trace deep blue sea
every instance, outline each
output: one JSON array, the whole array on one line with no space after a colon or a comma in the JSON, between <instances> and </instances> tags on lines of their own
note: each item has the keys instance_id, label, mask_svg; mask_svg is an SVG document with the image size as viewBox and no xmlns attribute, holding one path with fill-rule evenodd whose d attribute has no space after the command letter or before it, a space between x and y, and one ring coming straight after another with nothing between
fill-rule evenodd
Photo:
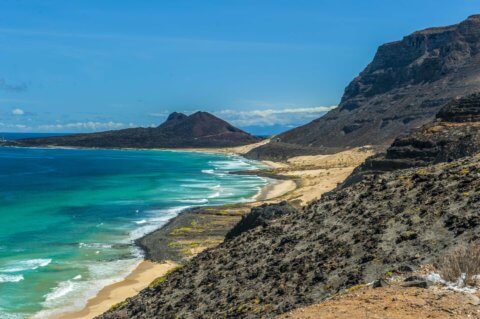
<instances>
[{"instance_id":1,"label":"deep blue sea","mask_svg":"<svg viewBox=\"0 0 480 319\"><path fill-rule=\"evenodd\" d=\"M260 177L227 174L229 171L256 169L260 164L235 156L171 151L146 151L0 148L0 318L23 318L27 317L46 318L66 310L81 309L89 298L95 295L102 287L126 276L141 261L141 253L133 244L133 240L159 227L187 207L202 205L217 205L251 200L268 181Z\"/></svg>"}]
</instances>

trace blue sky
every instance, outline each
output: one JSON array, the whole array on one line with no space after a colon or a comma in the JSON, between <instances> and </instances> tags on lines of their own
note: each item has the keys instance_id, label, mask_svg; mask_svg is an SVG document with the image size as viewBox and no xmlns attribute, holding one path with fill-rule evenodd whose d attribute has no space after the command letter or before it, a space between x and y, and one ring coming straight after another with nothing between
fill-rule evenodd
<instances>
[{"instance_id":1,"label":"blue sky","mask_svg":"<svg viewBox=\"0 0 480 319\"><path fill-rule=\"evenodd\" d=\"M396 40L418 29L456 23L475 13L480 13L480 2L472 0L404 1L400 0L356 1L257 0L201 1L130 1L0 0L0 132L84 132L138 126L159 125L171 111L192 112L198 110L209 111L257 134L271 134L313 120L338 103L345 87L369 62L380 44Z\"/></svg>"}]
</instances>

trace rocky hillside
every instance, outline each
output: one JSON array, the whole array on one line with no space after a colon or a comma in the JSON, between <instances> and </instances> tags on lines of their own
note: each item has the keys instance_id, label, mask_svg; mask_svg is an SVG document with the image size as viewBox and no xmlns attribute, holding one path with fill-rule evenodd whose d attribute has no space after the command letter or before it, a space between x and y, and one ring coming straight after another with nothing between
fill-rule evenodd
<instances>
[{"instance_id":1,"label":"rocky hillside","mask_svg":"<svg viewBox=\"0 0 480 319\"><path fill-rule=\"evenodd\" d=\"M377 174L381 172L404 168L425 166L442 162L449 162L467 156L473 155L480 152L480 93L476 93L466 97L452 100L441 109L433 122L425 125L408 135L397 138L385 153L379 154L367 159L365 163L356 168L352 175L343 183L343 187L359 181L364 176L370 174Z\"/></svg>"},{"instance_id":2,"label":"rocky hillside","mask_svg":"<svg viewBox=\"0 0 480 319\"><path fill-rule=\"evenodd\" d=\"M267 223L264 217L259 226L237 235L215 248L200 254L182 268L171 274L158 284L144 290L124 304L100 317L105 319L132 318L252 318L271 317L297 307L314 303L325 299L339 291L357 284L370 282L391 271L407 271L424 262L431 262L449 247L461 242L479 238L480 182L477 175L480 170L480 157L471 157L446 164L442 163L428 168L400 170L377 177L370 177L348 188L329 195L300 211L292 212L292 208L286 206L284 215ZM277 206L275 216L279 216L282 208ZM267 206L265 210L269 216L272 209Z\"/></svg>"},{"instance_id":3,"label":"rocky hillside","mask_svg":"<svg viewBox=\"0 0 480 319\"><path fill-rule=\"evenodd\" d=\"M175 148L198 147L221 147L245 145L257 142L261 140L237 128L207 112L198 112L189 116L176 112L171 114L164 123L155 128L134 128L96 133L71 135L55 137L24 139L8 143L8 145L19 146L60 146L83 147L116 148Z\"/></svg>"},{"instance_id":4,"label":"rocky hillside","mask_svg":"<svg viewBox=\"0 0 480 319\"><path fill-rule=\"evenodd\" d=\"M379 47L373 60L347 87L338 107L315 121L281 134L269 144L254 150L247 155L251 158L282 159L303 154L330 153L342 149L366 145L388 145L400 134L412 128L418 127L430 121L444 104L453 98L480 91L480 15L474 15L459 24L445 27L433 28L415 32L399 41L385 44Z\"/></svg>"},{"instance_id":5,"label":"rocky hillside","mask_svg":"<svg viewBox=\"0 0 480 319\"><path fill-rule=\"evenodd\" d=\"M392 272L408 272L424 263L432 263L454 245L480 239L480 181L477 176L480 171L480 154L433 164L418 166L368 175L356 183L325 195L302 209L296 209L285 203L256 208L229 233L226 240L217 247L206 251L194 258L182 268L159 280L139 294L104 314L99 318L253 318L272 317L298 307L320 302L343 290L358 284L370 282ZM455 102L438 114L442 121L465 119L472 120L479 110L475 103L469 104L473 97ZM458 128L461 136L464 129L473 125L452 125L451 137ZM417 140L429 131L415 132Z\"/></svg>"}]
</instances>

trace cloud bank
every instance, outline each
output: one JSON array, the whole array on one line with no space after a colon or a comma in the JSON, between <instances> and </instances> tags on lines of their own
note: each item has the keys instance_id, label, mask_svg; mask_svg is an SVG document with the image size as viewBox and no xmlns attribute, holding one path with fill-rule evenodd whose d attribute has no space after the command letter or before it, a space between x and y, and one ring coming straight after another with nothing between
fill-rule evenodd
<instances>
[{"instance_id":1,"label":"cloud bank","mask_svg":"<svg viewBox=\"0 0 480 319\"><path fill-rule=\"evenodd\" d=\"M14 108L16 109L13 109L11 113L13 114L11 115L18 115L20 116L25 114L25 111L19 108Z\"/></svg>"},{"instance_id":2,"label":"cloud bank","mask_svg":"<svg viewBox=\"0 0 480 319\"><path fill-rule=\"evenodd\" d=\"M38 128L43 131L59 131L57 132L66 131L90 131L111 130L120 129L133 126L135 125L131 123L130 124L126 124L119 122L115 122L111 121L107 122L101 122L89 121L87 122L78 122L59 124L49 124L39 125Z\"/></svg>"},{"instance_id":3,"label":"cloud bank","mask_svg":"<svg viewBox=\"0 0 480 319\"><path fill-rule=\"evenodd\" d=\"M284 126L295 125L313 120L321 116L337 106L319 106L317 107L295 108L273 109L259 110L243 111L233 110L229 109L215 112L216 115L228 121L237 126L267 126L282 125Z\"/></svg>"}]
</instances>

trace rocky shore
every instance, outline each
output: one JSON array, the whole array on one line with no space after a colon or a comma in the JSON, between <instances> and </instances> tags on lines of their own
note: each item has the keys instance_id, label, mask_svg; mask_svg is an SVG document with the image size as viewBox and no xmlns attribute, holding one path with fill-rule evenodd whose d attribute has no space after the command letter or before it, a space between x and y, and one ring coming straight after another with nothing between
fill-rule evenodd
<instances>
[{"instance_id":1,"label":"rocky shore","mask_svg":"<svg viewBox=\"0 0 480 319\"><path fill-rule=\"evenodd\" d=\"M101 319L138 318L210 318L214 317L237 318L270 318L297 308L324 301L356 287L396 274L410 276L412 272L427 264L438 264L441 257L451 249L480 238L479 217L480 204L479 189L480 156L474 152L446 161L441 159L425 165L402 168L366 175L355 183L328 193L300 208L287 203L270 204L252 209L218 246L206 250L194 257L183 267L171 273L156 285L149 287L117 308L102 315ZM429 138L429 129L412 133L419 139ZM456 149L462 139L453 139L447 149ZM480 96L475 103L474 114L480 107ZM294 159L299 164L309 156ZM475 123L467 122L466 126L473 127ZM323 158L325 166L328 162L328 156ZM315 166L305 171L316 171Z\"/></svg>"},{"instance_id":2,"label":"rocky shore","mask_svg":"<svg viewBox=\"0 0 480 319\"><path fill-rule=\"evenodd\" d=\"M66 318L92 318L112 308L117 308L127 298L133 297L138 291L149 286L154 282L162 281L171 269L186 264L193 258L204 250L212 249L222 243L237 223L253 209L257 207L261 211L266 204L277 203L287 200L294 203L295 207L299 207L337 186L359 164L373 152L370 148L366 148L337 154L329 156L299 157L283 163L273 162L264 162L270 167L262 170L246 172L232 172L232 174L252 174L264 176L273 179L256 197L254 202L223 205L219 206L199 207L188 209L178 215L161 228L137 240L136 244L144 250L146 260L138 266L136 270L123 281L106 287L95 297L89 301L86 308L76 313L62 314ZM207 149L188 149L191 151L242 155L253 147L266 142L231 148Z\"/></svg>"},{"instance_id":3,"label":"rocky shore","mask_svg":"<svg viewBox=\"0 0 480 319\"><path fill-rule=\"evenodd\" d=\"M93 298L89 300L85 308L79 311L60 314L59 318L66 319L79 319L92 318L101 314L134 295L174 269L179 267L201 251L217 245L223 241L226 234L251 208L265 201L273 200L279 196L285 196L297 186L290 177L279 177L277 181L274 174L268 174L272 181L256 196L256 200L253 202L204 207L194 207L183 211L159 229L148 234L136 240L135 244L143 250L146 258L124 280L105 287ZM253 170L249 175L259 173Z\"/></svg>"}]
</instances>

